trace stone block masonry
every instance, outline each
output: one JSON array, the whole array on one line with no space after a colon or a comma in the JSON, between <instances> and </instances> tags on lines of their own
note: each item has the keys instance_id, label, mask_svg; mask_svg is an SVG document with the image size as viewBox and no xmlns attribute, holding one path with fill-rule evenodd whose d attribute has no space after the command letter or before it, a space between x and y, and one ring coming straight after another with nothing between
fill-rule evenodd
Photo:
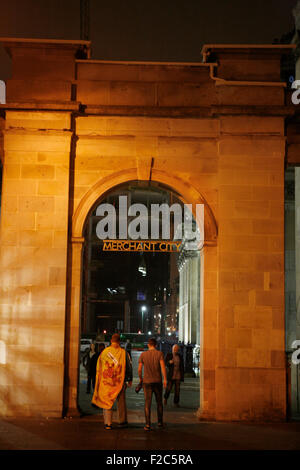
<instances>
[{"instance_id":1,"label":"stone block masonry","mask_svg":"<svg viewBox=\"0 0 300 470\"><path fill-rule=\"evenodd\" d=\"M284 169L286 154L286 117L292 113L285 101L285 86L280 81L280 57L290 49L286 46L205 46L204 52L214 52L218 63L200 62L196 64L109 62L88 59L76 60L77 49L89 48L91 43L76 41L1 39L13 60L13 77L7 84L7 104L1 106L0 131L0 154L3 165L1 220L0 344L5 353L0 359L0 413L5 416L54 416L77 414L79 332L83 229L86 216L99 198L117 185L135 180L156 181L180 194L186 203L203 203L205 207L205 244L201 254L200 363L200 398L199 419L228 420L286 420L286 375L284 353Z\"/></svg>"}]
</instances>

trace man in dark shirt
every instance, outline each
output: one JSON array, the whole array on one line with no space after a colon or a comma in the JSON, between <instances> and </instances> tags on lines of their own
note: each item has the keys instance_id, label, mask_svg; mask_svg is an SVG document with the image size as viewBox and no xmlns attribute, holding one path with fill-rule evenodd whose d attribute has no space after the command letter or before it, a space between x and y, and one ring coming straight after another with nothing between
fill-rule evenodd
<instances>
[{"instance_id":1,"label":"man in dark shirt","mask_svg":"<svg viewBox=\"0 0 300 470\"><path fill-rule=\"evenodd\" d=\"M157 404L158 427L163 427L163 414L162 391L163 390L162 383L162 374L163 376L163 385L166 389L167 379L166 370L163 353L160 351L156 350L157 343L155 338L151 338L148 343L148 351L143 352L140 356L139 361L138 374L141 382L143 380L143 385L145 401L145 416L146 424L144 428L148 432L151 428L151 411L152 395L154 392ZM142 376L143 366L144 368L144 377Z\"/></svg>"},{"instance_id":2,"label":"man in dark shirt","mask_svg":"<svg viewBox=\"0 0 300 470\"><path fill-rule=\"evenodd\" d=\"M172 349L172 353L168 353L166 357L166 363L168 370L167 381L168 379L167 386L164 396L164 405L167 405L167 401L174 383L175 386L174 403L175 406L179 407L180 391L180 383L184 381L184 368L183 359L179 352L179 348L178 344L174 344Z\"/></svg>"}]
</instances>

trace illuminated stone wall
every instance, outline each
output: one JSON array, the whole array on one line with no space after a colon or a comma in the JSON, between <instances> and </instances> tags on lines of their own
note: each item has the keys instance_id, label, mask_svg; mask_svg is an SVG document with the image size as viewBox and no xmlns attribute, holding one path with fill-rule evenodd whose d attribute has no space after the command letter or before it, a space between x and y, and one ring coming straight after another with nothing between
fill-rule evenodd
<instances>
[{"instance_id":1,"label":"illuminated stone wall","mask_svg":"<svg viewBox=\"0 0 300 470\"><path fill-rule=\"evenodd\" d=\"M224 48L215 50L220 65L106 63L87 59L76 61L70 45L60 42L44 50L43 45L27 47L25 53L19 43L10 45L17 75L7 85L8 107L5 120L3 204L1 214L1 312L0 341L6 352L5 361L0 364L0 407L2 415L61 415L64 407L71 414L76 412L77 400L82 231L88 211L100 196L118 184L131 180L156 180L179 192L187 203L205 203L205 246L201 255L201 274L200 343L201 389L199 419L285 419L286 397L284 344L284 218L285 100L284 88L279 82L281 48ZM46 57L39 70L31 57ZM72 217L72 230L67 244L68 214ZM57 63L54 51L61 51ZM65 68L62 58L68 56ZM27 64L32 65L31 77Z\"/></svg>"},{"instance_id":2,"label":"illuminated stone wall","mask_svg":"<svg viewBox=\"0 0 300 470\"><path fill-rule=\"evenodd\" d=\"M69 170L71 139L71 112L61 110L49 112L39 108L44 106L37 100L70 99L70 94L60 95L60 84L63 79L65 89L71 89L69 68L74 69L74 51L64 48L40 47L20 43L11 49L13 60L13 77L7 84L7 107L5 118L4 141L4 162L1 217L1 286L0 303L1 307L0 338L6 358L0 366L0 407L2 416L27 415L61 416L63 407L66 289L67 245L69 193ZM24 109L26 100L30 101L30 110ZM57 109L57 104L50 103L46 107ZM62 102L59 107L65 108Z\"/></svg>"},{"instance_id":3,"label":"illuminated stone wall","mask_svg":"<svg viewBox=\"0 0 300 470\"><path fill-rule=\"evenodd\" d=\"M5 155L1 217L1 339L6 345L6 364L2 366L1 389L6 392L1 397L1 409L3 413L34 414L38 413L57 414L62 406L64 339L66 289L67 232L70 132L61 130L70 127L70 116L45 113L37 114L21 112L6 112ZM41 126L42 118L48 127L48 131L39 131L36 125Z\"/></svg>"}]
</instances>

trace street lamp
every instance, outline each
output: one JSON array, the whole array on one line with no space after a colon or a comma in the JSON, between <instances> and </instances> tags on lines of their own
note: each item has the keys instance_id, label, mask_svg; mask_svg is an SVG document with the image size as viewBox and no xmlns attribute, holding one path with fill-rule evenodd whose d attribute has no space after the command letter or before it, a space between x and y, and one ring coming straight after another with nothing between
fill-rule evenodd
<instances>
[{"instance_id":1,"label":"street lamp","mask_svg":"<svg viewBox=\"0 0 300 470\"><path fill-rule=\"evenodd\" d=\"M144 334L144 312L148 311L147 310L147 308L144 304L141 308L142 316L142 330Z\"/></svg>"}]
</instances>

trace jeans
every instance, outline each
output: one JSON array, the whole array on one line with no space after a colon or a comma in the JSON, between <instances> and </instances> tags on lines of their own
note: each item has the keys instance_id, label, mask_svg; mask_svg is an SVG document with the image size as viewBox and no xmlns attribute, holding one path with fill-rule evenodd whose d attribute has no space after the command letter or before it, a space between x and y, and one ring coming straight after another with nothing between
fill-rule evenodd
<instances>
[{"instance_id":1,"label":"jeans","mask_svg":"<svg viewBox=\"0 0 300 470\"><path fill-rule=\"evenodd\" d=\"M163 423L163 412L162 393L163 389L161 381L160 383L149 383L143 384L145 403L145 415L146 425L151 425L151 412L152 394L154 393L156 399L157 407L157 415L158 423Z\"/></svg>"},{"instance_id":2,"label":"jeans","mask_svg":"<svg viewBox=\"0 0 300 470\"><path fill-rule=\"evenodd\" d=\"M118 416L119 424L122 424L127 422L127 415L126 398L125 394L127 386L125 382L118 396L117 397L117 404ZM103 409L104 424L112 425L112 415L113 411L112 408L110 409Z\"/></svg>"},{"instance_id":3,"label":"jeans","mask_svg":"<svg viewBox=\"0 0 300 470\"><path fill-rule=\"evenodd\" d=\"M95 388L95 382L96 376L94 375L88 375L87 382L87 393L90 393L91 389L91 383L94 391Z\"/></svg>"},{"instance_id":4,"label":"jeans","mask_svg":"<svg viewBox=\"0 0 300 470\"><path fill-rule=\"evenodd\" d=\"M169 396L173 386L174 383L175 385L174 404L179 404L180 390L180 380L174 379L172 379L167 382L167 386L165 391L164 398L167 400Z\"/></svg>"}]
</instances>

